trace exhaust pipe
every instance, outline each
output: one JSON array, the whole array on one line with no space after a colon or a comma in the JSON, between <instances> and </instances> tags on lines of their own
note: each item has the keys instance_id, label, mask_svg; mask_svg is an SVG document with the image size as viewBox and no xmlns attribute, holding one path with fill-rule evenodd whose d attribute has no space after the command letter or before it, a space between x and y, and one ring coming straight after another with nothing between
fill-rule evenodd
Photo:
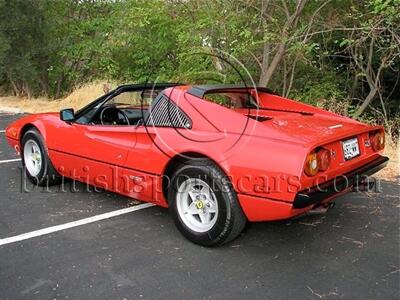
<instances>
[{"instance_id":1,"label":"exhaust pipe","mask_svg":"<svg viewBox=\"0 0 400 300\"><path fill-rule=\"evenodd\" d=\"M327 211L335 206L335 202L330 202L330 203L323 205L319 205L315 207L309 211L308 210L307 215L319 215L327 213Z\"/></svg>"}]
</instances>

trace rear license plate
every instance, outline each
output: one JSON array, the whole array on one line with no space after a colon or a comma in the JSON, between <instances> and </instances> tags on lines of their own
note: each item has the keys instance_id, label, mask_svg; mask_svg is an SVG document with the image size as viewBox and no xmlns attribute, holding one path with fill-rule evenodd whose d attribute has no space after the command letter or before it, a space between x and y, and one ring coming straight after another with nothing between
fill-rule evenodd
<instances>
[{"instance_id":1,"label":"rear license plate","mask_svg":"<svg viewBox=\"0 0 400 300\"><path fill-rule=\"evenodd\" d=\"M360 153L358 142L357 138L351 138L353 139L346 140L342 142L343 151L345 160L348 160L353 158L359 155Z\"/></svg>"}]
</instances>

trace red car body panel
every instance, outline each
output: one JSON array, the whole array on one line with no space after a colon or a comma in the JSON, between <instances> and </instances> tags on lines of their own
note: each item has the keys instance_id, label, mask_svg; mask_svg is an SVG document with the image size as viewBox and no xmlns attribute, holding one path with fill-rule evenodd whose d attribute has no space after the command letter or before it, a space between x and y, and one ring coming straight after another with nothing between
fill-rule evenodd
<instances>
[{"instance_id":1,"label":"red car body panel","mask_svg":"<svg viewBox=\"0 0 400 300\"><path fill-rule=\"evenodd\" d=\"M189 93L191 86L180 86L166 89L164 93L192 120L191 129L142 126L119 126L70 124L61 120L58 113L37 114L25 116L9 125L6 134L9 144L19 152L21 148L20 141L27 126L34 126L39 130L45 141L50 159L60 174L115 192L144 201L167 207L168 203L163 188L163 180L168 165L178 154L190 153L207 157L215 162L230 178L246 217L251 221L264 221L284 219L305 213L313 207L294 208L293 202L298 192L352 171L381 157L381 152L375 152L369 144L369 133L384 129L379 126L371 126L304 104L268 93L260 93L256 95L261 109L230 109L205 100ZM305 176L304 167L307 154L317 147L323 147L335 154L328 169L313 177ZM357 136L361 154L348 161L344 160L341 141ZM261 122L247 116L263 117L267 121ZM332 198L348 190L326 198L323 202L329 202ZM250 89L249 92L256 94L256 90Z\"/></svg>"}]
</instances>

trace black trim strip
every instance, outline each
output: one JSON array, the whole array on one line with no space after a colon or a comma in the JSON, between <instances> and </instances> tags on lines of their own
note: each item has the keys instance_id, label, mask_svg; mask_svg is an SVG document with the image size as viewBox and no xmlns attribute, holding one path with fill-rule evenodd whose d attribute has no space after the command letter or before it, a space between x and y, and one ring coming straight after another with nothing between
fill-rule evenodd
<instances>
[{"instance_id":1,"label":"black trim strip","mask_svg":"<svg viewBox=\"0 0 400 300\"><path fill-rule=\"evenodd\" d=\"M304 208L313 204L317 204L326 199L342 192L346 189L356 185L362 182L364 176L369 176L377 172L383 168L387 165L389 159L384 156L380 156L372 161L352 171L337 177L322 184L302 191L298 192L293 203L293 208Z\"/></svg>"},{"instance_id":2,"label":"black trim strip","mask_svg":"<svg viewBox=\"0 0 400 300\"><path fill-rule=\"evenodd\" d=\"M59 150L49 148L48 150L60 153L67 155L73 156L88 160L105 164L112 166L118 167L130 170L139 172L150 175L155 176L161 176L161 174L154 173L137 169L119 165L118 164L114 164L107 162L90 158L84 156L73 154Z\"/></svg>"},{"instance_id":3,"label":"black trim strip","mask_svg":"<svg viewBox=\"0 0 400 300\"><path fill-rule=\"evenodd\" d=\"M256 195L247 193L239 192L237 193L240 195L241 195L253 197L258 198L264 200L268 200L272 201L285 203L290 204L292 204L292 201L279 199L267 197L265 196Z\"/></svg>"},{"instance_id":4,"label":"black trim strip","mask_svg":"<svg viewBox=\"0 0 400 300\"><path fill-rule=\"evenodd\" d=\"M306 115L309 116L314 115L314 113L305 111L297 110L280 109L276 108L270 108L260 107L259 110L271 111L286 112L293 113L297 113L302 115Z\"/></svg>"},{"instance_id":5,"label":"black trim strip","mask_svg":"<svg viewBox=\"0 0 400 300\"><path fill-rule=\"evenodd\" d=\"M208 93L217 92L223 92L229 90L245 91L251 89L257 89L257 91L261 92L265 92L270 94L277 95L275 92L267 88L263 87L256 87L249 85L250 86L240 85L197 85L199 86L194 86L190 88L187 92L187 93L197 97L200 98L204 98L204 95Z\"/></svg>"}]
</instances>

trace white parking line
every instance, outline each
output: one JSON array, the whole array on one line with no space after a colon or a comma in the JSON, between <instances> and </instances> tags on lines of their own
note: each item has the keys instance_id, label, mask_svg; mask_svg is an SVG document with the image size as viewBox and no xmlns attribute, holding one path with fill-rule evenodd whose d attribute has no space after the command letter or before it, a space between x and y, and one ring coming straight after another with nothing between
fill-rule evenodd
<instances>
[{"instance_id":1,"label":"white parking line","mask_svg":"<svg viewBox=\"0 0 400 300\"><path fill-rule=\"evenodd\" d=\"M12 162L21 161L21 158L17 158L17 159L2 160L1 159L0 164Z\"/></svg>"},{"instance_id":2,"label":"white parking line","mask_svg":"<svg viewBox=\"0 0 400 300\"><path fill-rule=\"evenodd\" d=\"M150 203L140 204L135 206L106 213L71 222L42 229L26 233L11 237L0 239L0 246L40 236L67 229L95 222L102 220L107 219L139 210L154 206L154 204Z\"/></svg>"},{"instance_id":3,"label":"white parking line","mask_svg":"<svg viewBox=\"0 0 400 300\"><path fill-rule=\"evenodd\" d=\"M0 133L5 133L5 130L0 130Z\"/></svg>"}]
</instances>

